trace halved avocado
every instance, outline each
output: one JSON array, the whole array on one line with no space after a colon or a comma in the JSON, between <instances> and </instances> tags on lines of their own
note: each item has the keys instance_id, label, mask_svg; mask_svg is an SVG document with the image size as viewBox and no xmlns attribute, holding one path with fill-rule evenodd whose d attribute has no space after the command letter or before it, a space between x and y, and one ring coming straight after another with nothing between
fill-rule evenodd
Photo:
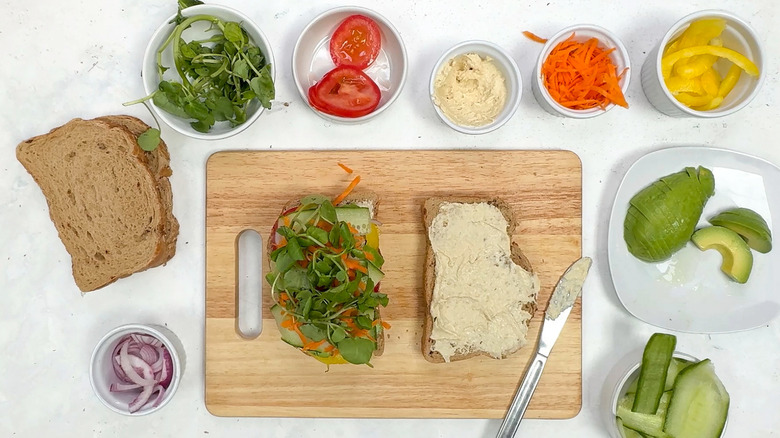
<instances>
[{"instance_id":1,"label":"halved avocado","mask_svg":"<svg viewBox=\"0 0 780 438\"><path fill-rule=\"evenodd\" d=\"M750 275L753 263L753 257L750 248L744 240L735 232L727 228L718 226L710 226L698 230L693 234L691 238L694 244L701 250L716 249L721 255L723 260L721 265L721 269L725 274L738 283L746 283Z\"/></svg>"},{"instance_id":2,"label":"halved avocado","mask_svg":"<svg viewBox=\"0 0 780 438\"><path fill-rule=\"evenodd\" d=\"M733 208L720 213L709 220L711 224L727 228L735 232L741 236L751 248L764 254L772 250L772 243L771 232L765 220L759 214L752 210L745 208Z\"/></svg>"}]
</instances>

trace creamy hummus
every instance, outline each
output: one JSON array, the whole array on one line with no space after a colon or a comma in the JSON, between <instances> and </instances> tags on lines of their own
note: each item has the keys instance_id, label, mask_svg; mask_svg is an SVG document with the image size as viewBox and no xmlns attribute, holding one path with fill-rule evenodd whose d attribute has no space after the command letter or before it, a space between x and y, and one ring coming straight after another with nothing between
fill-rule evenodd
<instances>
[{"instance_id":1,"label":"creamy hummus","mask_svg":"<svg viewBox=\"0 0 780 438\"><path fill-rule=\"evenodd\" d=\"M505 105L507 97L507 89L504 76L489 57L482 58L477 53L466 53L458 56L448 61L437 74L434 83L433 101L450 121L463 126L478 127L486 125L494 121Z\"/></svg>"},{"instance_id":2,"label":"creamy hummus","mask_svg":"<svg viewBox=\"0 0 780 438\"><path fill-rule=\"evenodd\" d=\"M431 334L435 349L449 362L451 355L479 350L499 358L516 350L526 343L527 321L533 316L522 307L534 301L539 290L538 276L526 271L511 260L510 238L507 232L508 223L498 208L487 203L449 203L441 206L440 211L429 228L429 236L435 259L435 280L430 309L434 322Z\"/></svg>"}]
</instances>

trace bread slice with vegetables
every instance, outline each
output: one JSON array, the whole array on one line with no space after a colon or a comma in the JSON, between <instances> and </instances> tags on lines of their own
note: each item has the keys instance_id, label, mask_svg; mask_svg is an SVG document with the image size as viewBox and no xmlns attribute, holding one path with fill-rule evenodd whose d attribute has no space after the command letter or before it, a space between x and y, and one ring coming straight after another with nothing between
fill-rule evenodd
<instances>
[{"instance_id":1,"label":"bread slice with vegetables","mask_svg":"<svg viewBox=\"0 0 780 438\"><path fill-rule=\"evenodd\" d=\"M325 364L370 364L371 359L382 354L384 347L384 330L390 326L381 319L380 308L388 305L388 297L379 291L384 261L379 249L379 227L374 218L378 210L377 198L372 195L354 195L343 201L341 196L333 200L321 195L309 195L286 205L272 229L268 245L268 254L271 269L265 278L270 285L274 304L271 309L283 341Z\"/></svg>"},{"instance_id":2,"label":"bread slice with vegetables","mask_svg":"<svg viewBox=\"0 0 780 438\"><path fill-rule=\"evenodd\" d=\"M503 359L527 344L527 332L530 321L536 309L539 281L528 260L518 245L510 240L517 224L510 206L501 199L473 198L427 199L423 206L423 217L427 238L424 280L425 318L421 346L425 360L436 363L462 360L481 355Z\"/></svg>"},{"instance_id":3,"label":"bread slice with vegetables","mask_svg":"<svg viewBox=\"0 0 780 438\"><path fill-rule=\"evenodd\" d=\"M160 180L150 168L134 134L122 125L102 120L74 119L48 133L26 140L17 146L17 157L40 187L47 201L51 218L66 249L71 256L73 273L77 286L83 291L91 291L102 287L118 279L163 263L173 255L170 244L171 236L166 237L166 229L178 231L178 225L170 225L158 185Z\"/></svg>"}]
</instances>

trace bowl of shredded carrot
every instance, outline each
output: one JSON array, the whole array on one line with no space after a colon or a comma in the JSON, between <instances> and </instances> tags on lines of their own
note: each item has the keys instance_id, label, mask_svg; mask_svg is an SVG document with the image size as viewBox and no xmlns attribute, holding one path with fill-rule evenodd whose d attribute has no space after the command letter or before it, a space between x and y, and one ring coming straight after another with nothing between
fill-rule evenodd
<instances>
[{"instance_id":1,"label":"bowl of shredded carrot","mask_svg":"<svg viewBox=\"0 0 780 438\"><path fill-rule=\"evenodd\" d=\"M616 106L629 108L625 96L631 76L630 63L627 50L619 38L609 31L594 25L577 25L565 28L546 41L535 66L532 87L533 94L542 108L554 115L575 118L591 118L602 114Z\"/></svg>"}]
</instances>

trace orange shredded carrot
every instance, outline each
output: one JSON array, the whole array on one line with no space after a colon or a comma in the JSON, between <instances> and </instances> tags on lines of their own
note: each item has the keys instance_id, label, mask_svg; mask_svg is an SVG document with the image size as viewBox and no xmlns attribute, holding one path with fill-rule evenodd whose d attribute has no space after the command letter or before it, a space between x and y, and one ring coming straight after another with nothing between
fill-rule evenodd
<instances>
[{"instance_id":1,"label":"orange shredded carrot","mask_svg":"<svg viewBox=\"0 0 780 438\"><path fill-rule=\"evenodd\" d=\"M347 166L342 163L338 162L340 163L337 163L343 170L349 174L353 173L353 170Z\"/></svg>"},{"instance_id":2,"label":"orange shredded carrot","mask_svg":"<svg viewBox=\"0 0 780 438\"><path fill-rule=\"evenodd\" d=\"M288 215L283 217L283 222L284 226L289 227L291 225L291 221Z\"/></svg>"},{"instance_id":3,"label":"orange shredded carrot","mask_svg":"<svg viewBox=\"0 0 780 438\"><path fill-rule=\"evenodd\" d=\"M584 42L575 41L573 33L569 38L559 44L553 49L544 62L542 68L542 75L545 87L553 98L564 107L575 110L589 109L598 107L604 110L610 103L629 108L619 84L627 68L618 75L617 70L609 55L615 48L605 49L599 46L599 41L595 38L591 38Z\"/></svg>"},{"instance_id":4,"label":"orange shredded carrot","mask_svg":"<svg viewBox=\"0 0 780 438\"><path fill-rule=\"evenodd\" d=\"M337 205L342 202L357 185L360 181L360 177L361 176L357 175L343 192L333 200L333 205Z\"/></svg>"},{"instance_id":5,"label":"orange shredded carrot","mask_svg":"<svg viewBox=\"0 0 780 438\"><path fill-rule=\"evenodd\" d=\"M522 34L532 41L537 42L543 44L547 42L548 40L544 38L540 37L533 33L529 31L523 31Z\"/></svg>"},{"instance_id":6,"label":"orange shredded carrot","mask_svg":"<svg viewBox=\"0 0 780 438\"><path fill-rule=\"evenodd\" d=\"M306 343L302 348L305 351L310 350L314 350L327 341L323 339L319 341L314 341Z\"/></svg>"},{"instance_id":7,"label":"orange shredded carrot","mask_svg":"<svg viewBox=\"0 0 780 438\"><path fill-rule=\"evenodd\" d=\"M305 335L299 330L300 323L296 321L291 317L290 318L283 320L280 326L294 331L300 336L301 342L306 343L307 339Z\"/></svg>"},{"instance_id":8,"label":"orange shredded carrot","mask_svg":"<svg viewBox=\"0 0 780 438\"><path fill-rule=\"evenodd\" d=\"M281 248L287 245L287 239L284 237L283 236L277 245L276 244L276 249Z\"/></svg>"},{"instance_id":9,"label":"orange shredded carrot","mask_svg":"<svg viewBox=\"0 0 780 438\"><path fill-rule=\"evenodd\" d=\"M334 345L330 344L322 350L325 352L329 352L333 351L335 353L333 353L334 355L337 354L337 351Z\"/></svg>"},{"instance_id":10,"label":"orange shredded carrot","mask_svg":"<svg viewBox=\"0 0 780 438\"><path fill-rule=\"evenodd\" d=\"M367 274L367 268L359 263L357 260L351 259L346 259L345 262L347 268L349 269L358 271L364 274Z\"/></svg>"}]
</instances>

